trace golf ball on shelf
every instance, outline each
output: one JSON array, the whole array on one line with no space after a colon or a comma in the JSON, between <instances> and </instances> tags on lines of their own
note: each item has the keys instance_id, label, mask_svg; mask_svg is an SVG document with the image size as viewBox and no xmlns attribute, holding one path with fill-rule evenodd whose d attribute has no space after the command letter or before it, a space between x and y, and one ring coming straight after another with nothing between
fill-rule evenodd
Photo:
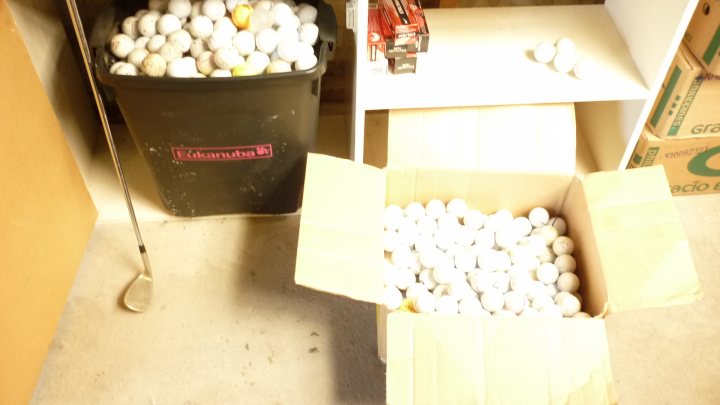
<instances>
[{"instance_id":1,"label":"golf ball on shelf","mask_svg":"<svg viewBox=\"0 0 720 405\"><path fill-rule=\"evenodd\" d=\"M555 56L556 52L556 48L551 42L547 41L543 41L538 44L535 48L533 54L536 61L544 64L552 61Z\"/></svg>"},{"instance_id":2,"label":"golf ball on shelf","mask_svg":"<svg viewBox=\"0 0 720 405\"><path fill-rule=\"evenodd\" d=\"M557 40L555 46L557 54L566 53L574 53L576 49L576 45L572 39L565 37Z\"/></svg>"},{"instance_id":3,"label":"golf ball on shelf","mask_svg":"<svg viewBox=\"0 0 720 405\"><path fill-rule=\"evenodd\" d=\"M553 65L556 70L561 73L567 73L573 70L574 65L575 67L576 58L574 54L569 52L564 53L559 53L554 57L553 61Z\"/></svg>"}]
</instances>

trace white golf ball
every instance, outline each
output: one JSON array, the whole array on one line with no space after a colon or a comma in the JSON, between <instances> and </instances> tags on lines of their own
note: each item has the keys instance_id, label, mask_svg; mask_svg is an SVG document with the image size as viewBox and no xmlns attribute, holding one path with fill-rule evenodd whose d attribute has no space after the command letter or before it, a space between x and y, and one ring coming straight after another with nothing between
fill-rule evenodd
<instances>
[{"instance_id":1,"label":"white golf ball","mask_svg":"<svg viewBox=\"0 0 720 405\"><path fill-rule=\"evenodd\" d=\"M124 19L121 26L122 33L126 34L133 39L137 39L140 35L138 28L138 18L134 16L129 16Z\"/></svg>"},{"instance_id":2,"label":"white golf ball","mask_svg":"<svg viewBox=\"0 0 720 405\"><path fill-rule=\"evenodd\" d=\"M459 226L459 222L457 217L449 212L442 213L437 219L438 229L443 230L447 230L453 233L458 226Z\"/></svg>"},{"instance_id":3,"label":"white golf ball","mask_svg":"<svg viewBox=\"0 0 720 405\"><path fill-rule=\"evenodd\" d=\"M167 42L172 44L182 52L185 53L189 51L191 47L193 39L189 33L184 30L180 29L170 33L167 37Z\"/></svg>"},{"instance_id":4,"label":"white golf ball","mask_svg":"<svg viewBox=\"0 0 720 405\"><path fill-rule=\"evenodd\" d=\"M418 276L418 281L422 283L430 290L434 289L438 284L438 283L434 278L432 274L432 269L423 269Z\"/></svg>"},{"instance_id":5,"label":"white golf ball","mask_svg":"<svg viewBox=\"0 0 720 405\"><path fill-rule=\"evenodd\" d=\"M273 24L273 19L269 11L255 7L253 12L249 19L248 29L253 32L257 33L262 30L268 28L272 28Z\"/></svg>"},{"instance_id":6,"label":"white golf ball","mask_svg":"<svg viewBox=\"0 0 720 405\"><path fill-rule=\"evenodd\" d=\"M544 241L546 246L551 246L553 241L558 237L558 231L551 225L543 225L532 230L531 235L535 235L541 237Z\"/></svg>"},{"instance_id":7,"label":"white golf ball","mask_svg":"<svg viewBox=\"0 0 720 405\"><path fill-rule=\"evenodd\" d=\"M167 42L167 38L165 36L157 34L157 35L152 36L149 40L147 44L147 48L150 53L155 53L159 52L160 48Z\"/></svg>"},{"instance_id":8,"label":"white golf ball","mask_svg":"<svg viewBox=\"0 0 720 405\"><path fill-rule=\"evenodd\" d=\"M559 308L561 312L564 317L572 317L579 312L581 308L581 304L579 300L572 294L567 292L561 291L555 297L554 302Z\"/></svg>"},{"instance_id":9,"label":"white golf ball","mask_svg":"<svg viewBox=\"0 0 720 405\"><path fill-rule=\"evenodd\" d=\"M111 39L110 44L110 49L113 55L119 58L126 58L131 51L135 49L135 40L128 35L123 33L115 34Z\"/></svg>"},{"instance_id":10,"label":"white golf ball","mask_svg":"<svg viewBox=\"0 0 720 405\"><path fill-rule=\"evenodd\" d=\"M413 254L411 250L408 246L400 245L395 248L391 254L391 262L396 266L400 268L404 268L409 267L411 262L414 258Z\"/></svg>"},{"instance_id":11,"label":"white golf ball","mask_svg":"<svg viewBox=\"0 0 720 405\"><path fill-rule=\"evenodd\" d=\"M230 36L223 32L219 31L215 31L206 39L208 48L214 52L222 48L225 48L233 46L232 40L232 36Z\"/></svg>"},{"instance_id":12,"label":"white golf ball","mask_svg":"<svg viewBox=\"0 0 720 405\"><path fill-rule=\"evenodd\" d=\"M481 294L480 300L483 308L489 312L493 313L499 311L503 308L505 302L503 293L495 288L490 288Z\"/></svg>"},{"instance_id":13,"label":"white golf ball","mask_svg":"<svg viewBox=\"0 0 720 405\"><path fill-rule=\"evenodd\" d=\"M198 72L196 68L196 62L194 58L190 57L182 57L180 58L174 59L168 62L166 75L170 77L181 78L189 78L194 76ZM171 46L173 45L167 44Z\"/></svg>"},{"instance_id":14,"label":"white golf ball","mask_svg":"<svg viewBox=\"0 0 720 405\"><path fill-rule=\"evenodd\" d=\"M556 52L556 48L551 42L547 41L543 41L536 46L534 50L534 56L535 60L543 64L548 63L554 59Z\"/></svg>"},{"instance_id":15,"label":"white golf ball","mask_svg":"<svg viewBox=\"0 0 720 405\"><path fill-rule=\"evenodd\" d=\"M168 42L167 42L161 46L158 52L168 63L178 59L182 58L183 53L174 45Z\"/></svg>"},{"instance_id":16,"label":"white golf ball","mask_svg":"<svg viewBox=\"0 0 720 405\"><path fill-rule=\"evenodd\" d=\"M540 315L544 317L555 318L562 318L563 316L562 310L556 305L554 303L549 305L548 305L539 310Z\"/></svg>"},{"instance_id":17,"label":"white golf ball","mask_svg":"<svg viewBox=\"0 0 720 405\"><path fill-rule=\"evenodd\" d=\"M285 39L278 42L277 48L278 56L283 60L289 63L293 63L297 60L300 55L300 48L298 47L299 41L292 39Z\"/></svg>"},{"instance_id":18,"label":"white golf ball","mask_svg":"<svg viewBox=\"0 0 720 405\"><path fill-rule=\"evenodd\" d=\"M413 307L416 312L421 313L431 313L435 311L436 307L436 298L432 293L428 292L429 293L422 293L417 296L413 299Z\"/></svg>"},{"instance_id":19,"label":"white golf ball","mask_svg":"<svg viewBox=\"0 0 720 405\"><path fill-rule=\"evenodd\" d=\"M294 65L295 70L307 70L312 68L317 65L318 59L313 53L309 55L305 54L300 56L296 61Z\"/></svg>"},{"instance_id":20,"label":"white golf ball","mask_svg":"<svg viewBox=\"0 0 720 405\"><path fill-rule=\"evenodd\" d=\"M451 262L448 266L441 258L440 263L433 268L432 273L433 279L440 284L448 284L453 280L454 276L454 269Z\"/></svg>"},{"instance_id":21,"label":"white golf ball","mask_svg":"<svg viewBox=\"0 0 720 405\"><path fill-rule=\"evenodd\" d=\"M314 23L317 18L317 9L313 6L307 3L303 3L297 6L296 14L299 19L301 23Z\"/></svg>"},{"instance_id":22,"label":"white golf ball","mask_svg":"<svg viewBox=\"0 0 720 405\"><path fill-rule=\"evenodd\" d=\"M202 38L204 39L210 37L214 31L214 25L212 20L208 17L204 15L199 15L194 17L190 20L189 29L189 33L195 38Z\"/></svg>"},{"instance_id":23,"label":"white golf ball","mask_svg":"<svg viewBox=\"0 0 720 405\"><path fill-rule=\"evenodd\" d=\"M141 48L137 48L139 49L134 49L128 54L127 59L128 63L133 64L136 68L140 68L144 59L148 56L149 52L147 49Z\"/></svg>"},{"instance_id":24,"label":"white golf ball","mask_svg":"<svg viewBox=\"0 0 720 405\"><path fill-rule=\"evenodd\" d=\"M566 222L563 218L559 217L553 217L549 219L548 224L554 226L558 232L558 235L561 236L565 235L567 231L567 226Z\"/></svg>"},{"instance_id":25,"label":"white golf ball","mask_svg":"<svg viewBox=\"0 0 720 405\"><path fill-rule=\"evenodd\" d=\"M405 297L413 300L420 295L429 293L429 291L423 283L419 282L413 282L406 288Z\"/></svg>"},{"instance_id":26,"label":"white golf ball","mask_svg":"<svg viewBox=\"0 0 720 405\"><path fill-rule=\"evenodd\" d=\"M556 266L552 263L542 263L538 268L536 273L538 280L542 281L546 285L555 283L558 279L559 275L559 271Z\"/></svg>"},{"instance_id":27,"label":"white golf ball","mask_svg":"<svg viewBox=\"0 0 720 405\"><path fill-rule=\"evenodd\" d=\"M151 53L142 61L141 69L144 74L148 76L155 77L161 77L165 75L167 67L167 61L160 55L156 53Z\"/></svg>"},{"instance_id":28,"label":"white golf ball","mask_svg":"<svg viewBox=\"0 0 720 405\"><path fill-rule=\"evenodd\" d=\"M114 66L113 64L114 69L110 69L113 74L127 76L137 76L138 70L136 66L130 63L124 62L117 62Z\"/></svg>"},{"instance_id":29,"label":"white golf ball","mask_svg":"<svg viewBox=\"0 0 720 405\"><path fill-rule=\"evenodd\" d=\"M497 231L506 228L511 228L514 219L511 212L506 209L499 209L494 213L490 215L486 218L485 224L485 228L493 231Z\"/></svg>"},{"instance_id":30,"label":"white golf ball","mask_svg":"<svg viewBox=\"0 0 720 405\"><path fill-rule=\"evenodd\" d=\"M170 0L168 4L167 9L168 13L174 14L176 16L180 19L183 19L189 17L192 10L192 4L190 0Z\"/></svg>"},{"instance_id":31,"label":"white golf ball","mask_svg":"<svg viewBox=\"0 0 720 405\"><path fill-rule=\"evenodd\" d=\"M203 0L201 8L202 13L206 16L212 21L216 21L225 16L227 10L225 5L222 0Z\"/></svg>"},{"instance_id":32,"label":"white golf ball","mask_svg":"<svg viewBox=\"0 0 720 405\"><path fill-rule=\"evenodd\" d=\"M545 208L541 207L535 207L528 213L528 218L533 227L539 227L547 224L549 220L549 213Z\"/></svg>"},{"instance_id":33,"label":"white golf ball","mask_svg":"<svg viewBox=\"0 0 720 405\"><path fill-rule=\"evenodd\" d=\"M465 226L459 226L455 228L455 236L454 240L456 244L465 247L470 247L474 243L475 233L473 230Z\"/></svg>"},{"instance_id":34,"label":"white golf ball","mask_svg":"<svg viewBox=\"0 0 720 405\"><path fill-rule=\"evenodd\" d=\"M455 266L457 269L466 273L470 271L475 268L476 262L476 256L472 251L468 250L462 250L455 255L454 260Z\"/></svg>"},{"instance_id":35,"label":"white golf ball","mask_svg":"<svg viewBox=\"0 0 720 405\"><path fill-rule=\"evenodd\" d=\"M557 286L559 290L565 292L574 293L578 291L580 284L579 277L574 273L570 272L566 272L559 275L557 282Z\"/></svg>"},{"instance_id":36,"label":"white golf ball","mask_svg":"<svg viewBox=\"0 0 720 405\"><path fill-rule=\"evenodd\" d=\"M147 45L150 40L150 38L141 36L135 39L135 48L138 49L147 49Z\"/></svg>"},{"instance_id":37,"label":"white golf ball","mask_svg":"<svg viewBox=\"0 0 720 405\"><path fill-rule=\"evenodd\" d=\"M527 217L515 217L513 221L511 228L518 238L529 235L532 231L533 227L530 221Z\"/></svg>"},{"instance_id":38,"label":"white golf ball","mask_svg":"<svg viewBox=\"0 0 720 405\"><path fill-rule=\"evenodd\" d=\"M568 272L575 272L577 265L575 258L573 256L566 254L560 255L555 258L554 263L558 269L561 274Z\"/></svg>"},{"instance_id":39,"label":"white golf ball","mask_svg":"<svg viewBox=\"0 0 720 405\"><path fill-rule=\"evenodd\" d=\"M305 23L300 26L299 31L299 35L300 41L313 45L317 42L318 37L319 33L319 29L317 25L313 23Z\"/></svg>"},{"instance_id":40,"label":"white golf ball","mask_svg":"<svg viewBox=\"0 0 720 405\"><path fill-rule=\"evenodd\" d=\"M560 256L566 254L571 255L574 251L575 247L574 243L572 239L566 236L561 236L557 238L553 241L552 248L556 255Z\"/></svg>"},{"instance_id":41,"label":"white golf ball","mask_svg":"<svg viewBox=\"0 0 720 405\"><path fill-rule=\"evenodd\" d=\"M433 234L435 241L435 243L438 248L443 251L447 251L449 247L453 244L454 240L454 235L452 231L445 229L439 229Z\"/></svg>"},{"instance_id":42,"label":"white golf ball","mask_svg":"<svg viewBox=\"0 0 720 405\"><path fill-rule=\"evenodd\" d=\"M468 205L463 199L459 198L452 198L447 204L446 210L450 214L460 219L464 218L464 217L468 210Z\"/></svg>"},{"instance_id":43,"label":"white golf ball","mask_svg":"<svg viewBox=\"0 0 720 405\"><path fill-rule=\"evenodd\" d=\"M584 312L580 311L582 312L578 312L571 317L575 318L592 318L588 313Z\"/></svg>"},{"instance_id":44,"label":"white golf ball","mask_svg":"<svg viewBox=\"0 0 720 405\"><path fill-rule=\"evenodd\" d=\"M157 30L159 34L166 36L175 31L181 29L182 25L179 18L173 14L164 14L158 19L157 24Z\"/></svg>"},{"instance_id":45,"label":"white golf ball","mask_svg":"<svg viewBox=\"0 0 720 405\"><path fill-rule=\"evenodd\" d=\"M446 208L444 202L438 199L432 199L426 203L425 208L426 216L436 220L443 214L446 213Z\"/></svg>"},{"instance_id":46,"label":"white golf ball","mask_svg":"<svg viewBox=\"0 0 720 405\"><path fill-rule=\"evenodd\" d=\"M200 38L196 38L191 40L190 51L191 56L195 57L196 58L200 56L203 52L210 50L207 46L206 42L204 39Z\"/></svg>"},{"instance_id":47,"label":"white golf ball","mask_svg":"<svg viewBox=\"0 0 720 405\"><path fill-rule=\"evenodd\" d=\"M543 252L538 255L537 256L537 257L540 262L540 263L553 262L553 264L556 257L556 256L554 252L553 252L551 248L546 246L543 251Z\"/></svg>"},{"instance_id":48,"label":"white golf ball","mask_svg":"<svg viewBox=\"0 0 720 405\"><path fill-rule=\"evenodd\" d=\"M458 307L458 303L453 297L447 296L440 296L436 301L436 305L435 312L442 314L452 315L457 314L459 309Z\"/></svg>"},{"instance_id":49,"label":"white golf ball","mask_svg":"<svg viewBox=\"0 0 720 405\"><path fill-rule=\"evenodd\" d=\"M392 230L396 230L400 227L404 214L402 209L399 205L392 204L385 207L383 217L383 225L385 229Z\"/></svg>"},{"instance_id":50,"label":"white golf ball","mask_svg":"<svg viewBox=\"0 0 720 405\"><path fill-rule=\"evenodd\" d=\"M215 63L215 54L211 51L205 51L196 59L197 61L196 65L199 72L205 75L211 75L214 70L217 69L217 65Z\"/></svg>"},{"instance_id":51,"label":"white golf ball","mask_svg":"<svg viewBox=\"0 0 720 405\"><path fill-rule=\"evenodd\" d=\"M247 57L247 62L253 66L258 72L264 71L270 63L270 59L268 55L262 52L258 51L254 51L249 55Z\"/></svg>"},{"instance_id":52,"label":"white golf ball","mask_svg":"<svg viewBox=\"0 0 720 405\"><path fill-rule=\"evenodd\" d=\"M225 0L226 10L227 8L228 13L232 13L240 2L240 0Z\"/></svg>"},{"instance_id":53,"label":"white golf ball","mask_svg":"<svg viewBox=\"0 0 720 405\"><path fill-rule=\"evenodd\" d=\"M422 204L418 202L410 202L404 209L404 215L412 220L416 221L425 215L425 210Z\"/></svg>"},{"instance_id":54,"label":"white golf ball","mask_svg":"<svg viewBox=\"0 0 720 405\"><path fill-rule=\"evenodd\" d=\"M210 77L221 77L223 78L232 77L232 73L230 70L222 69L215 69L210 75Z\"/></svg>"},{"instance_id":55,"label":"white golf ball","mask_svg":"<svg viewBox=\"0 0 720 405\"><path fill-rule=\"evenodd\" d=\"M274 26L281 26L288 22L294 14L292 10L289 5L281 2L274 4L270 10L270 14L273 20Z\"/></svg>"},{"instance_id":56,"label":"white golf ball","mask_svg":"<svg viewBox=\"0 0 720 405\"><path fill-rule=\"evenodd\" d=\"M597 73L597 68L595 64L590 60L586 58L580 58L575 64L573 68L573 72L578 79L586 79L594 77Z\"/></svg>"},{"instance_id":57,"label":"white golf ball","mask_svg":"<svg viewBox=\"0 0 720 405\"><path fill-rule=\"evenodd\" d=\"M402 294L400 290L393 286L388 286L385 288L385 292L383 300L385 306L390 310L395 310L399 308L402 304L403 299Z\"/></svg>"},{"instance_id":58,"label":"white golf ball","mask_svg":"<svg viewBox=\"0 0 720 405\"><path fill-rule=\"evenodd\" d=\"M157 23L161 16L158 12L151 11L142 16L138 21L138 31L142 36L151 37L157 34Z\"/></svg>"},{"instance_id":59,"label":"white golf ball","mask_svg":"<svg viewBox=\"0 0 720 405\"><path fill-rule=\"evenodd\" d=\"M214 22L214 32L221 32L230 37L234 36L238 32L237 28L230 17L225 16Z\"/></svg>"},{"instance_id":60,"label":"white golf ball","mask_svg":"<svg viewBox=\"0 0 720 405\"><path fill-rule=\"evenodd\" d=\"M384 251L390 253L394 251L400 244L400 238L397 232L393 230L385 230L383 236L383 245ZM198 65L200 62L200 58L198 58ZM199 70L202 72L202 69ZM209 53L212 54L212 52Z\"/></svg>"},{"instance_id":61,"label":"white golf ball","mask_svg":"<svg viewBox=\"0 0 720 405\"><path fill-rule=\"evenodd\" d=\"M428 216L422 216L417 220L418 232L425 234L434 234L438 228L436 220Z\"/></svg>"},{"instance_id":62,"label":"white golf ball","mask_svg":"<svg viewBox=\"0 0 720 405\"><path fill-rule=\"evenodd\" d=\"M484 229L480 229L474 233L474 237L475 245L480 249L492 249L495 245L495 236L494 232L488 229L482 228Z\"/></svg>"},{"instance_id":63,"label":"white golf ball","mask_svg":"<svg viewBox=\"0 0 720 405\"><path fill-rule=\"evenodd\" d=\"M571 52L557 53L553 60L553 65L556 70L561 73L567 73L573 70L576 60L576 56Z\"/></svg>"},{"instance_id":64,"label":"white golf ball","mask_svg":"<svg viewBox=\"0 0 720 405\"><path fill-rule=\"evenodd\" d=\"M228 46L230 47L221 48L214 52L214 61L219 69L231 70L235 67L243 63L244 59L238 52L234 47Z\"/></svg>"},{"instance_id":65,"label":"white golf ball","mask_svg":"<svg viewBox=\"0 0 720 405\"><path fill-rule=\"evenodd\" d=\"M232 41L233 46L235 47L242 56L247 56L255 50L255 35L250 31L246 30L242 30L233 36Z\"/></svg>"},{"instance_id":66,"label":"white golf ball","mask_svg":"<svg viewBox=\"0 0 720 405\"><path fill-rule=\"evenodd\" d=\"M262 28L256 35L256 48L261 51L267 54L270 54L274 51L278 44L278 34L274 29L270 28Z\"/></svg>"},{"instance_id":67,"label":"white golf ball","mask_svg":"<svg viewBox=\"0 0 720 405\"><path fill-rule=\"evenodd\" d=\"M467 226L472 229L478 229L482 228L484 224L487 216L478 210L472 209L467 210L463 219L463 224Z\"/></svg>"},{"instance_id":68,"label":"white golf ball","mask_svg":"<svg viewBox=\"0 0 720 405\"><path fill-rule=\"evenodd\" d=\"M532 297L531 307L536 310L539 311L548 306L554 305L553 298L544 293L542 294L538 294Z\"/></svg>"},{"instance_id":69,"label":"white golf ball","mask_svg":"<svg viewBox=\"0 0 720 405\"><path fill-rule=\"evenodd\" d=\"M458 310L460 314L467 315L479 315L488 316L491 314L485 310L482 306L479 299L472 297L466 297L459 302L458 306Z\"/></svg>"},{"instance_id":70,"label":"white golf ball","mask_svg":"<svg viewBox=\"0 0 720 405\"><path fill-rule=\"evenodd\" d=\"M527 303L527 299L523 293L513 291L509 291L504 294L504 308L518 314L524 309Z\"/></svg>"},{"instance_id":71,"label":"white golf ball","mask_svg":"<svg viewBox=\"0 0 720 405\"><path fill-rule=\"evenodd\" d=\"M565 53L575 53L576 47L575 43L570 38L561 38L556 41L555 47L558 54Z\"/></svg>"}]
</instances>

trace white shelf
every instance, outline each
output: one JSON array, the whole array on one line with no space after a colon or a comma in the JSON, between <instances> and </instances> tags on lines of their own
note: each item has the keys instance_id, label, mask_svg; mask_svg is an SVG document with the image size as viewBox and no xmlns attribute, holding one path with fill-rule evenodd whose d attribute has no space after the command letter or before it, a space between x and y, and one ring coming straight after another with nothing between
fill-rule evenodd
<instances>
[{"instance_id":1,"label":"white shelf","mask_svg":"<svg viewBox=\"0 0 720 405\"><path fill-rule=\"evenodd\" d=\"M430 34L429 52L419 55L417 73L401 75L372 75L366 63L367 0L352 0L355 4L356 53L351 154L355 161L364 161L364 141L365 113L373 110L510 105L572 102L582 106L576 121L587 139L587 151L599 170L613 170L625 168L675 52L697 4L697 0L607 0L601 5L490 7L425 10ZM577 44L577 55L594 62L595 74L583 80L556 71L552 66L535 62L532 52L540 41L555 41L562 37L569 37Z\"/></svg>"},{"instance_id":2,"label":"white shelf","mask_svg":"<svg viewBox=\"0 0 720 405\"><path fill-rule=\"evenodd\" d=\"M477 8L463 9L427 9L426 16L430 32L429 52L419 55L417 74L366 76L365 99L361 101L366 110L466 106L595 101L647 98L649 91L611 17L603 5L578 5L574 6ZM597 74L587 80L579 80L572 74L559 73L549 64L540 64L533 59L532 51L540 41L555 41L562 37L570 38L577 44L577 55L593 61L597 67Z\"/></svg>"}]
</instances>

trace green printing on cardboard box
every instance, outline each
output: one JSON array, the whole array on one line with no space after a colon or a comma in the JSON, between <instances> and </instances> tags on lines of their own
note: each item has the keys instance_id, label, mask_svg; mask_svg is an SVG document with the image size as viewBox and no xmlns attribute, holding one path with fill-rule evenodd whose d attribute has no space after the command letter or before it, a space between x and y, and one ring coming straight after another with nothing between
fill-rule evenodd
<instances>
[{"instance_id":1,"label":"green printing on cardboard box","mask_svg":"<svg viewBox=\"0 0 720 405\"><path fill-rule=\"evenodd\" d=\"M720 146L711 148L693 157L688 164L688 171L699 176L708 177L715 177L720 176L720 168L716 168L710 167L711 160L716 156L720 157Z\"/></svg>"},{"instance_id":2,"label":"green printing on cardboard box","mask_svg":"<svg viewBox=\"0 0 720 405\"><path fill-rule=\"evenodd\" d=\"M703 55L703 59L706 64L710 65L718 52L720 48L720 27L719 25Z\"/></svg>"},{"instance_id":3,"label":"green printing on cardboard box","mask_svg":"<svg viewBox=\"0 0 720 405\"><path fill-rule=\"evenodd\" d=\"M678 111L668 132L669 137L677 135L689 110L704 80L704 76L698 76L693 81Z\"/></svg>"},{"instance_id":4,"label":"green printing on cardboard box","mask_svg":"<svg viewBox=\"0 0 720 405\"><path fill-rule=\"evenodd\" d=\"M669 81L661 97L660 102L651 119L651 124L656 127L662 115L665 110L670 98L674 91L678 81L681 75L681 69L676 65L674 68Z\"/></svg>"}]
</instances>

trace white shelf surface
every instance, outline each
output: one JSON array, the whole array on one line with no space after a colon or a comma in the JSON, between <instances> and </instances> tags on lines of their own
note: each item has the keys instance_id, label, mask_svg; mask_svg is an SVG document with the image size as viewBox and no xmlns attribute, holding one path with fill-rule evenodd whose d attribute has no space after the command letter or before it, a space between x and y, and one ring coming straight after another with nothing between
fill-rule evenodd
<instances>
[{"instance_id":1,"label":"white shelf surface","mask_svg":"<svg viewBox=\"0 0 720 405\"><path fill-rule=\"evenodd\" d=\"M419 55L417 74L379 75L362 74L363 99L359 101L364 110L520 104L646 99L650 93L611 17L603 5L573 5L568 6L425 9L430 35L429 52ZM542 64L535 61L531 52L540 41L555 41L562 37L569 37L577 44L577 55L593 62L596 67L595 75L582 81L571 74L558 73L550 64ZM362 61L357 69L363 69Z\"/></svg>"}]
</instances>

